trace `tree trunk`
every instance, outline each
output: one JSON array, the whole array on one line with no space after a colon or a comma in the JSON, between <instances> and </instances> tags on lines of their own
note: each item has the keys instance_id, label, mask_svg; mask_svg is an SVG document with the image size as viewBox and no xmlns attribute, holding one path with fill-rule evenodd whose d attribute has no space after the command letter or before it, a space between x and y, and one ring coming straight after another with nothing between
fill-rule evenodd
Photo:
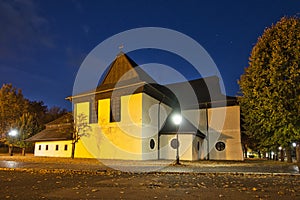
<instances>
[{"instance_id":1,"label":"tree trunk","mask_svg":"<svg viewBox=\"0 0 300 200\"><path fill-rule=\"evenodd\" d=\"M287 147L286 150L287 161L288 163L292 163L292 159L291 148L289 147Z\"/></svg>"},{"instance_id":2,"label":"tree trunk","mask_svg":"<svg viewBox=\"0 0 300 200\"><path fill-rule=\"evenodd\" d=\"M75 153L75 142L72 142L72 147L71 158L74 159Z\"/></svg>"},{"instance_id":3,"label":"tree trunk","mask_svg":"<svg viewBox=\"0 0 300 200\"><path fill-rule=\"evenodd\" d=\"M262 158L261 153L261 151L258 151L258 155L260 159Z\"/></svg>"},{"instance_id":4,"label":"tree trunk","mask_svg":"<svg viewBox=\"0 0 300 200\"><path fill-rule=\"evenodd\" d=\"M284 162L284 152L282 148L280 151L280 161L283 162Z\"/></svg>"},{"instance_id":5,"label":"tree trunk","mask_svg":"<svg viewBox=\"0 0 300 200\"><path fill-rule=\"evenodd\" d=\"M12 156L13 156L13 145L11 143L9 146L9 155Z\"/></svg>"},{"instance_id":6,"label":"tree trunk","mask_svg":"<svg viewBox=\"0 0 300 200\"><path fill-rule=\"evenodd\" d=\"M297 163L300 163L300 143L298 143L296 147L296 159Z\"/></svg>"},{"instance_id":7,"label":"tree trunk","mask_svg":"<svg viewBox=\"0 0 300 200\"><path fill-rule=\"evenodd\" d=\"M244 158L247 158L247 148L245 144L244 147Z\"/></svg>"},{"instance_id":8,"label":"tree trunk","mask_svg":"<svg viewBox=\"0 0 300 200\"><path fill-rule=\"evenodd\" d=\"M26 153L25 152L26 148L24 146L22 149L22 156L25 156Z\"/></svg>"}]
</instances>

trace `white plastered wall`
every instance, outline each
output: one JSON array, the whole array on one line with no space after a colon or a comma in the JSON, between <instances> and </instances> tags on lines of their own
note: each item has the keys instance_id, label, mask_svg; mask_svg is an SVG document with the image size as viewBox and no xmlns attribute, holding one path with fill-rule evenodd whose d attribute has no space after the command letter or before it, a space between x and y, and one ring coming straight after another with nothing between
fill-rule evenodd
<instances>
[{"instance_id":1,"label":"white plastered wall","mask_svg":"<svg viewBox=\"0 0 300 200\"><path fill-rule=\"evenodd\" d=\"M210 144L211 149L210 152L210 159L217 160L243 160L243 156L241 140L240 123L240 106L229 106L227 107L212 108L208 109L209 123L209 133L211 141ZM215 148L215 144L220 141L225 143L225 150L219 151ZM224 120L221 118L223 113L225 113L225 118ZM216 140L216 138L219 134L219 136ZM223 121L223 123L219 123Z\"/></svg>"},{"instance_id":2,"label":"white plastered wall","mask_svg":"<svg viewBox=\"0 0 300 200\"><path fill-rule=\"evenodd\" d=\"M57 157L71 157L72 146L71 141L72 140L65 140L63 141L50 141L36 142L35 145L34 155L37 156ZM56 145L58 145L58 149L56 151ZM65 145L67 145L67 150L65 150ZM48 150L46 150L46 146L48 146Z\"/></svg>"},{"instance_id":3,"label":"white plastered wall","mask_svg":"<svg viewBox=\"0 0 300 200\"><path fill-rule=\"evenodd\" d=\"M184 116L194 124L200 131L206 135L206 137L203 141L201 147L200 155L200 159L207 159L208 155L210 160L243 160L242 147L241 143L240 128L240 106L227 106L229 107L208 108L207 113L206 113L206 109L194 110L186 110L182 112ZM226 146L224 151L216 151L215 144L220 141L224 142ZM209 128L207 132L207 122L206 115L208 116L208 126ZM201 121L197 122L197 119Z\"/></svg>"},{"instance_id":4,"label":"white plastered wall","mask_svg":"<svg viewBox=\"0 0 300 200\"><path fill-rule=\"evenodd\" d=\"M180 160L190 160L190 161L199 159L199 152L197 148L198 140L201 148L201 142L202 142L201 138L198 137L191 133L186 133L184 134L180 134L178 135L179 145L179 156ZM176 160L177 149L176 148L174 149L171 145L171 141L176 138L176 134L165 134L161 135L161 148L160 155L161 159L172 160Z\"/></svg>"},{"instance_id":5,"label":"white plastered wall","mask_svg":"<svg viewBox=\"0 0 300 200\"><path fill-rule=\"evenodd\" d=\"M144 160L154 160L158 159L158 130L160 130L164 123L168 115L171 111L171 108L166 105L163 103L159 103L159 101L148 95L144 93L143 94L143 103L142 108L143 106L142 115L142 153L143 151L142 158ZM154 140L154 144L155 144L153 149L151 149L150 145L150 141L153 139ZM158 119L160 119L160 122L158 122ZM160 126L159 128L157 127Z\"/></svg>"}]
</instances>

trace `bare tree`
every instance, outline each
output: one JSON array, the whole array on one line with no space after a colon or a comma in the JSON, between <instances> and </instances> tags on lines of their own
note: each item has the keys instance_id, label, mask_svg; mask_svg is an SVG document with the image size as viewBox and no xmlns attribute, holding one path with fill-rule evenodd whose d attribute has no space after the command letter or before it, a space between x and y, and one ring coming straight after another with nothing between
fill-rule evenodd
<instances>
[{"instance_id":1,"label":"bare tree","mask_svg":"<svg viewBox=\"0 0 300 200\"><path fill-rule=\"evenodd\" d=\"M74 158L75 156L75 152L76 142L77 144L80 139L80 138L85 137L89 137L92 129L88 122L87 117L88 116L82 113L80 114L74 118L74 122L72 128L73 128L72 133L72 151L71 158Z\"/></svg>"}]
</instances>

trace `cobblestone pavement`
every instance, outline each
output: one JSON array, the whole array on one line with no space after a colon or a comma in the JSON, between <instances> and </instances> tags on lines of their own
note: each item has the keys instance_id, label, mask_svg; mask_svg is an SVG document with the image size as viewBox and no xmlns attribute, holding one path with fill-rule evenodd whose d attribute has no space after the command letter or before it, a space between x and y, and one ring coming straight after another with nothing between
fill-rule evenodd
<instances>
[{"instance_id":1,"label":"cobblestone pavement","mask_svg":"<svg viewBox=\"0 0 300 200\"><path fill-rule=\"evenodd\" d=\"M74 170L93 171L102 171L114 169L121 171L138 172L172 172L191 173L189 172L198 173L258 173L267 174L265 173L278 174L299 174L299 167L294 163L288 163L276 161L256 160L247 160L242 162L226 161L199 161L195 162L181 161L181 165L174 165L169 161L164 160L154 161L133 161L109 160L85 159L80 159L40 157L35 157L31 155L27 156L14 156L0 155L0 168L25 169L50 169Z\"/></svg>"},{"instance_id":2,"label":"cobblestone pavement","mask_svg":"<svg viewBox=\"0 0 300 200\"><path fill-rule=\"evenodd\" d=\"M54 199L138 199L224 199L228 200L233 199L245 200L254 199L284 199L288 200L295 199L300 199L300 181L299 176L293 175L276 176L268 174L266 175L249 174L205 173L166 173L162 172L144 173L130 173L115 171L105 171L100 172L90 171L86 172L78 171L47 171L49 170L29 171L0 170L0 199Z\"/></svg>"},{"instance_id":3,"label":"cobblestone pavement","mask_svg":"<svg viewBox=\"0 0 300 200\"><path fill-rule=\"evenodd\" d=\"M291 164L272 161L258 160L248 160L243 162L217 161L205 161L191 162L181 161L181 165L173 165L168 161L148 161L144 162L134 161L102 161L110 166L103 165L99 160L93 159L52 158L27 156L14 156L0 155L0 199L97 199L215 199L285 199L289 200L294 199L300 199L300 176L298 168L295 164ZM118 171L117 168L126 169L131 172ZM153 172L133 173L132 171L138 172L148 170Z\"/></svg>"}]
</instances>

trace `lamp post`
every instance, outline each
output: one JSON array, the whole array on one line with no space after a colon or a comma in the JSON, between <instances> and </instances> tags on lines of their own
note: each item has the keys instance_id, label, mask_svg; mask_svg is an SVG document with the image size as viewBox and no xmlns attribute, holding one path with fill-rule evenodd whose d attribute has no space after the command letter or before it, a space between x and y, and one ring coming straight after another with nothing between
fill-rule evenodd
<instances>
[{"instance_id":1,"label":"lamp post","mask_svg":"<svg viewBox=\"0 0 300 200\"><path fill-rule=\"evenodd\" d=\"M209 136L209 129L208 114L208 102L205 103L205 109L206 107L205 111L206 117L206 126L207 136L206 134L207 142L207 160L210 160L210 154L209 141L210 143Z\"/></svg>"},{"instance_id":2,"label":"lamp post","mask_svg":"<svg viewBox=\"0 0 300 200\"><path fill-rule=\"evenodd\" d=\"M284 160L284 155L283 148L281 146L278 148L280 152L280 161L283 162Z\"/></svg>"},{"instance_id":3,"label":"lamp post","mask_svg":"<svg viewBox=\"0 0 300 200\"><path fill-rule=\"evenodd\" d=\"M12 129L8 134L9 136L13 138L17 136L18 135L18 131L14 129ZM9 152L10 156L13 156L13 143L9 145Z\"/></svg>"},{"instance_id":4,"label":"lamp post","mask_svg":"<svg viewBox=\"0 0 300 200\"><path fill-rule=\"evenodd\" d=\"M158 125L157 123L158 127L158 138L157 142L158 140L157 144L158 142L157 146L158 158L159 161L160 157L160 118L161 104L162 102L165 98L165 96L163 96L158 105L158 115L157 117L158 121Z\"/></svg>"},{"instance_id":5,"label":"lamp post","mask_svg":"<svg viewBox=\"0 0 300 200\"><path fill-rule=\"evenodd\" d=\"M182 120L182 116L179 114L174 114L172 118L173 122L176 126L179 126L181 124ZM177 142L176 147L176 164L180 164L179 159L179 144L178 135L178 131L177 129L176 136L176 144Z\"/></svg>"},{"instance_id":6,"label":"lamp post","mask_svg":"<svg viewBox=\"0 0 300 200\"><path fill-rule=\"evenodd\" d=\"M292 156L293 157L294 157L297 162L297 150L296 146L297 148L297 144L298 143L294 142L292 144L293 149L292 147L292 153L293 151Z\"/></svg>"}]
</instances>

